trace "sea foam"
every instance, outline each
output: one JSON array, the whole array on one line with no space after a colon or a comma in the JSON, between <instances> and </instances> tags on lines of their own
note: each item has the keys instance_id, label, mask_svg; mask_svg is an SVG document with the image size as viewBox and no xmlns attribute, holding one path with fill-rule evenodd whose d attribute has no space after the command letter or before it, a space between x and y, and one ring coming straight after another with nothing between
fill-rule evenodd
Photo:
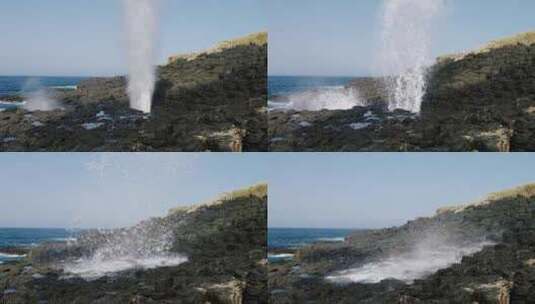
<instances>
[{"instance_id":1,"label":"sea foam","mask_svg":"<svg viewBox=\"0 0 535 304\"><path fill-rule=\"evenodd\" d=\"M162 267L168 267L178 265L188 261L188 258L184 256L168 254L169 255L158 255L142 257L143 256L126 256L110 258L106 258L102 256L94 256L90 258L83 258L64 266L64 271L69 274L65 277L79 276L87 280L94 280L102 277L129 270L138 269L152 269Z\"/></svg>"},{"instance_id":2,"label":"sea foam","mask_svg":"<svg viewBox=\"0 0 535 304\"><path fill-rule=\"evenodd\" d=\"M92 253L75 260L69 260L59 267L65 271L67 277L77 276L89 280L97 279L104 276L110 276L116 273L136 269L149 269L163 267L175 266L188 261L186 256L171 251L174 238L173 232L166 226L146 224L141 224L127 229L113 230L104 230L96 233L80 236L79 240L69 243L69 246L93 247Z\"/></svg>"},{"instance_id":3,"label":"sea foam","mask_svg":"<svg viewBox=\"0 0 535 304\"><path fill-rule=\"evenodd\" d=\"M361 283L376 283L388 279L396 279L410 283L417 279L422 278L435 272L460 262L462 258L480 251L486 246L492 245L492 242L484 241L467 244L458 245L446 244L432 244L428 243L419 245L409 252L402 254L394 255L376 262L366 264L360 267L346 270L338 272L326 278L327 280L338 283L360 282Z\"/></svg>"},{"instance_id":4,"label":"sea foam","mask_svg":"<svg viewBox=\"0 0 535 304\"><path fill-rule=\"evenodd\" d=\"M330 87L324 87L313 90L309 90L291 94L286 96L284 102L274 101L269 101L268 106L272 109L290 110L288 109L299 110L315 111L324 110L345 110L350 109L356 106L362 106L364 103L357 90L353 88L348 88L341 86L332 86Z\"/></svg>"}]
</instances>

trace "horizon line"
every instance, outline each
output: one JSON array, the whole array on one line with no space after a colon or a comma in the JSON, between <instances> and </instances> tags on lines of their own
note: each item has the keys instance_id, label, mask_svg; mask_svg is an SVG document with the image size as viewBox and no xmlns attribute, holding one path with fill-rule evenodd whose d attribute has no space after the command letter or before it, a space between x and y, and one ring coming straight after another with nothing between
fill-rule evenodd
<instances>
[{"instance_id":1,"label":"horizon line","mask_svg":"<svg viewBox=\"0 0 535 304\"><path fill-rule=\"evenodd\" d=\"M270 74L268 73L267 77L308 77L327 78L327 77L334 78L338 77L351 78L356 78L371 77L375 77L373 76L353 75L327 75L311 74L307 75L303 74Z\"/></svg>"}]
</instances>

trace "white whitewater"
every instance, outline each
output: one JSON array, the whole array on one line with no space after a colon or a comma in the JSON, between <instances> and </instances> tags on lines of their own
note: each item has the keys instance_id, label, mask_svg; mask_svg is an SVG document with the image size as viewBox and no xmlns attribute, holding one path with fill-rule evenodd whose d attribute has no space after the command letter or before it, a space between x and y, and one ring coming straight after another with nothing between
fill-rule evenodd
<instances>
[{"instance_id":1,"label":"white whitewater","mask_svg":"<svg viewBox=\"0 0 535 304\"><path fill-rule=\"evenodd\" d=\"M120 272L135 269L151 269L163 267L175 266L188 261L186 257L178 255L157 255L145 257L133 256L125 256L113 258L108 258L99 255L89 259L81 259L64 267L64 271L72 276L78 276L88 280L93 280Z\"/></svg>"},{"instance_id":2,"label":"white whitewater","mask_svg":"<svg viewBox=\"0 0 535 304\"><path fill-rule=\"evenodd\" d=\"M152 101L156 79L155 67L156 65L156 51L158 24L158 14L159 0L123 0L123 4L125 13L125 25L127 41L128 77L128 91L131 108L147 113L151 113Z\"/></svg>"},{"instance_id":3,"label":"white whitewater","mask_svg":"<svg viewBox=\"0 0 535 304\"><path fill-rule=\"evenodd\" d=\"M486 241L475 242L470 244L446 244L439 241L424 240L412 250L406 253L389 257L377 262L366 264L360 267L346 270L327 277L327 280L339 283L357 282L364 283L377 283L387 279L395 279L404 281L410 283L417 279L424 277L461 261L463 256L468 256L480 251L486 246L493 245L493 243Z\"/></svg>"},{"instance_id":4,"label":"white whitewater","mask_svg":"<svg viewBox=\"0 0 535 304\"><path fill-rule=\"evenodd\" d=\"M444 0L384 0L382 18L381 48L379 54L378 63L381 74L392 76L389 81L389 110L402 109L413 112L418 113L426 90L426 69L433 61L431 50L433 27L437 18L444 9Z\"/></svg>"},{"instance_id":5,"label":"white whitewater","mask_svg":"<svg viewBox=\"0 0 535 304\"><path fill-rule=\"evenodd\" d=\"M302 111L339 110L337 109L343 110L350 109L356 106L362 106L364 103L357 90L352 88L348 88L341 86L335 86L331 87L326 87L315 90L311 90L290 94L292 95L287 96L287 102L270 102L270 107L274 109L290 109Z\"/></svg>"},{"instance_id":6,"label":"white whitewater","mask_svg":"<svg viewBox=\"0 0 535 304\"><path fill-rule=\"evenodd\" d=\"M123 271L135 269L150 269L164 267L175 266L188 261L188 257L170 251L172 244L173 234L162 227L158 230L154 231L154 227L150 228L140 225L120 233L114 231L104 232L100 235L96 236L94 241L98 247L91 256L78 259L78 260L65 263L62 267L68 277L76 276L81 277L87 280L93 280L104 276L108 276Z\"/></svg>"}]
</instances>

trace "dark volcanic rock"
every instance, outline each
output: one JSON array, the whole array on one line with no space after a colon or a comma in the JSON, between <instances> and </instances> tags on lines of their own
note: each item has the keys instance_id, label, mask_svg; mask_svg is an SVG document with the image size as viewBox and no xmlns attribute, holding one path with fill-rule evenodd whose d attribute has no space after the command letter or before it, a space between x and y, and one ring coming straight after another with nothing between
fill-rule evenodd
<instances>
[{"instance_id":1,"label":"dark volcanic rock","mask_svg":"<svg viewBox=\"0 0 535 304\"><path fill-rule=\"evenodd\" d=\"M57 99L61 101L65 109L46 112L27 112L21 109L0 112L0 150L9 151L268 151L267 134L267 34L261 33L221 44L218 48L197 54L172 58L167 65L159 67L152 113L148 116L130 109L126 92L126 79L122 77L89 79L82 82L76 91L55 92Z\"/></svg>"},{"instance_id":2,"label":"dark volcanic rock","mask_svg":"<svg viewBox=\"0 0 535 304\"><path fill-rule=\"evenodd\" d=\"M4 293L4 298L13 301L8 303L201 303L223 304L267 303L266 251L267 185L259 185L225 195L212 203L173 210L166 217L147 220L134 227L107 232L92 231L80 236L77 242L72 244L58 243L45 244L33 250L27 260L0 265L0 291ZM173 230L172 245L168 251L188 255L188 261L177 266L156 268L147 270L135 269L108 275L88 281L76 276L65 276L61 266L67 261L90 255L105 242L119 242L133 234L144 234L146 241L159 238L159 232Z\"/></svg>"},{"instance_id":3,"label":"dark volcanic rock","mask_svg":"<svg viewBox=\"0 0 535 304\"><path fill-rule=\"evenodd\" d=\"M533 303L535 292L533 288L535 281L535 185L531 184L522 187L490 195L487 199L464 206L439 209L434 217L417 219L397 228L354 232L341 244L316 244L300 249L294 261L281 262L269 265L269 286L272 303L387 303L398 304L427 303L431 304L468 303ZM474 254L464 256L460 262L411 282L386 279L378 283L359 283L337 284L326 280L326 276L343 269L352 268L405 252L429 234L443 242L466 243L483 238L493 242Z\"/></svg>"},{"instance_id":4,"label":"dark volcanic rock","mask_svg":"<svg viewBox=\"0 0 535 304\"><path fill-rule=\"evenodd\" d=\"M388 112L384 104L386 97L385 79L358 78L348 86L356 87L369 105L348 110L309 112L288 112L272 111L269 119L271 150L276 151L490 151L535 151L535 44L530 40L511 39L503 43L494 43L491 48L459 56L442 58L430 69L428 88L419 114Z\"/></svg>"}]
</instances>

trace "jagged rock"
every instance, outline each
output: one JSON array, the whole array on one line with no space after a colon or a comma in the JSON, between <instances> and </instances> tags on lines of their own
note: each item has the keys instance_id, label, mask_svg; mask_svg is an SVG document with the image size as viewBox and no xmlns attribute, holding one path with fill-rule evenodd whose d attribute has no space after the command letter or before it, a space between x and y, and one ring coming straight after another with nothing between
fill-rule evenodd
<instances>
[{"instance_id":1,"label":"jagged rock","mask_svg":"<svg viewBox=\"0 0 535 304\"><path fill-rule=\"evenodd\" d=\"M492 194L485 199L461 206L440 208L434 217L419 218L399 227L354 232L342 243L318 243L300 248L297 252L294 260L277 262L269 265L269 286L273 304L284 303L355 303L413 304L418 303L428 304L503 303L530 303L535 297L534 285L535 281L535 206L535 183ZM479 251L465 256L458 262L410 282L386 279L377 283L356 282L343 284L330 283L325 277L346 269L358 267L393 255L399 256L415 247L426 235L430 234L441 242L464 243L484 238L491 242Z\"/></svg>"}]
</instances>

